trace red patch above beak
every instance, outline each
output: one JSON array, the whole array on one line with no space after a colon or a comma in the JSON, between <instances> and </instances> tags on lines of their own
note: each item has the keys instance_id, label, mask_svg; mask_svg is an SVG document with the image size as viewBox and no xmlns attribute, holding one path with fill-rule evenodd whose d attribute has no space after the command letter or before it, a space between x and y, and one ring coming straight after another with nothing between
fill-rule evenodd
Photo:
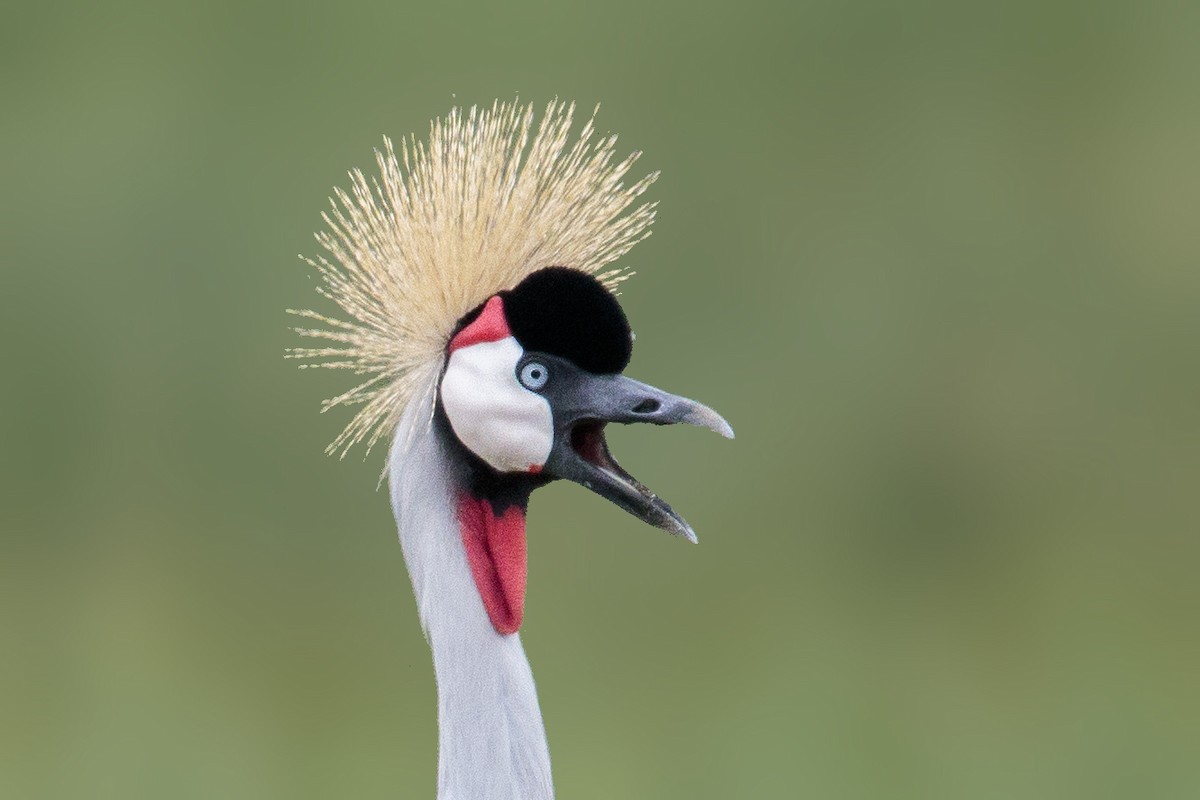
<instances>
[{"instance_id":1,"label":"red patch above beak","mask_svg":"<svg viewBox=\"0 0 1200 800\"><path fill-rule=\"evenodd\" d=\"M498 294L488 299L478 317L456 334L449 343L448 351L452 352L460 348L485 342L499 341L512 335L506 318L502 299Z\"/></svg>"}]
</instances>

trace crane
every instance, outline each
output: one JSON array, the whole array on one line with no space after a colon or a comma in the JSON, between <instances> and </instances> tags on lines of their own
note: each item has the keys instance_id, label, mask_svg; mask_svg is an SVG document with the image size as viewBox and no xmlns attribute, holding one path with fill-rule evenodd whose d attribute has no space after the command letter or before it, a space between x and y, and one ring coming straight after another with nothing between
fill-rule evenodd
<instances>
[{"instance_id":1,"label":"crane","mask_svg":"<svg viewBox=\"0 0 1200 800\"><path fill-rule=\"evenodd\" d=\"M311 367L352 370L361 382L321 407L362 406L327 451L342 456L364 440L367 452L385 436L391 440L384 472L422 627L432 652L438 691L438 800L550 800L553 796L550 759L534 681L520 640L527 581L525 515L531 491L556 479L575 481L656 527L695 542L695 533L679 514L617 464L604 437L607 423L695 424L732 438L730 425L709 407L625 377L634 337L614 290L630 273L609 266L649 233L655 205L638 201L658 173L625 183L638 154L615 159L616 136L595 137L595 113L575 138L571 136L574 106L555 100L538 121L533 106L498 102L486 109L456 110L432 123L427 141L403 140L399 154L390 139L376 155L378 176L350 172L351 190L337 190L317 241L329 255L306 260L319 276L318 292L341 309L338 317L311 310L289 310L320 325L295 329L301 336L325 340L324 346L292 348L287 355Z\"/></svg>"}]
</instances>

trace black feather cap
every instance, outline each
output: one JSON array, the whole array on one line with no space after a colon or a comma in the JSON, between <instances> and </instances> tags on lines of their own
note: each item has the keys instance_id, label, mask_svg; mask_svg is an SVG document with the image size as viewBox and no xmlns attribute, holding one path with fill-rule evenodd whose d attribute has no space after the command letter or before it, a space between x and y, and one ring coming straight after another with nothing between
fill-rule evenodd
<instances>
[{"instance_id":1,"label":"black feather cap","mask_svg":"<svg viewBox=\"0 0 1200 800\"><path fill-rule=\"evenodd\" d=\"M628 364L632 353L631 329L623 310L614 295L590 274L567 267L555 266L541 269L531 274L512 289L500 292L507 322L514 337L526 352L543 352L567 359L581 369L596 374L620 373ZM482 305L466 315L459 321L456 332L478 318Z\"/></svg>"}]
</instances>

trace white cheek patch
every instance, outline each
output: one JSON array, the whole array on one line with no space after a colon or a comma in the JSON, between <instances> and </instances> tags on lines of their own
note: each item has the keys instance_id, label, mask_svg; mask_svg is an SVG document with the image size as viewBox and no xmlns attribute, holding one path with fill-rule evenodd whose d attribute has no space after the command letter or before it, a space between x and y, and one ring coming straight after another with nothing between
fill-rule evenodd
<instances>
[{"instance_id":1,"label":"white cheek patch","mask_svg":"<svg viewBox=\"0 0 1200 800\"><path fill-rule=\"evenodd\" d=\"M451 426L459 441L495 470L503 472L539 471L549 456L553 441L553 419L549 403L541 396L524 388L516 379L515 368L524 351L513 337L508 337L499 341L485 342L456 349L451 353L441 386L441 399Z\"/></svg>"}]
</instances>

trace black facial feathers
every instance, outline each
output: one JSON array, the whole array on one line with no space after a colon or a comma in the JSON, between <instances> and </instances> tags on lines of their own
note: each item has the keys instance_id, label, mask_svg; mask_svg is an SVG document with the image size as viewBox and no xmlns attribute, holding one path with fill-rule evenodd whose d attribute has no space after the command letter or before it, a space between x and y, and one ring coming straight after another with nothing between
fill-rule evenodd
<instances>
[{"instance_id":1,"label":"black facial feathers","mask_svg":"<svg viewBox=\"0 0 1200 800\"><path fill-rule=\"evenodd\" d=\"M596 374L620 373L628 364L632 349L631 330L624 313L615 297L595 278L578 270L562 267L548 267L533 273L511 290L499 292L504 304L505 316L513 335L527 352L544 352L567 359L583 370ZM461 317L453 332L454 336L477 319L484 308L482 304Z\"/></svg>"},{"instance_id":2,"label":"black facial feathers","mask_svg":"<svg viewBox=\"0 0 1200 800\"><path fill-rule=\"evenodd\" d=\"M632 350L631 328L616 298L595 278L578 270L562 267L548 267L533 273L511 290L501 293L508 322L514 336L525 350L549 353L567 359L583 370L597 374L619 373L628 365Z\"/></svg>"}]
</instances>

